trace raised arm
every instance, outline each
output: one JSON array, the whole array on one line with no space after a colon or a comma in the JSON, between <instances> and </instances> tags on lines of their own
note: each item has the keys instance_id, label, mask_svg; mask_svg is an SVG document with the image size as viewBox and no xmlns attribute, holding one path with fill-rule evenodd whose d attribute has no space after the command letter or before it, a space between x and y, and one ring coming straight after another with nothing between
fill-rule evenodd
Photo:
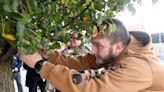
<instances>
[{"instance_id":1,"label":"raised arm","mask_svg":"<svg viewBox=\"0 0 164 92\"><path fill-rule=\"evenodd\" d=\"M110 68L103 73L103 74L99 76L95 76L91 75L85 73L81 74L75 70L74 69L70 69L64 66L60 65L54 65L48 62L45 62L40 72L42 78L43 78L49 81L55 87L63 92L138 92L148 87L152 84L152 74L151 70L149 66L146 62L141 63L137 61L139 61L143 62L139 59L135 61L131 60L127 61L129 63L127 64L119 64Z\"/></svg>"},{"instance_id":2,"label":"raised arm","mask_svg":"<svg viewBox=\"0 0 164 92\"><path fill-rule=\"evenodd\" d=\"M96 61L95 57L89 54L84 55L86 56L81 56L73 57L62 54L56 51L52 54L51 54L49 58L48 57L48 62L50 62L56 65L57 64L63 65L69 67L70 69L74 69L80 71L89 69L96 68L95 59Z\"/></svg>"}]
</instances>

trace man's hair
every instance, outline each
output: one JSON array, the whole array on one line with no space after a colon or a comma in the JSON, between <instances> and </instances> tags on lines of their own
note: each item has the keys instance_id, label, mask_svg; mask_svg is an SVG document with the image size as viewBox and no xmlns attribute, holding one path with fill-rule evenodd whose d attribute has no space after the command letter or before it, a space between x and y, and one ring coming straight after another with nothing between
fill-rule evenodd
<instances>
[{"instance_id":1,"label":"man's hair","mask_svg":"<svg viewBox=\"0 0 164 92\"><path fill-rule=\"evenodd\" d=\"M108 19L103 21L102 24L102 25L106 22L112 24L114 24L116 27L110 34L109 38L112 45L113 44L117 42L121 41L125 47L128 45L130 39L129 34L129 33L121 21L117 19L111 18Z\"/></svg>"}]
</instances>

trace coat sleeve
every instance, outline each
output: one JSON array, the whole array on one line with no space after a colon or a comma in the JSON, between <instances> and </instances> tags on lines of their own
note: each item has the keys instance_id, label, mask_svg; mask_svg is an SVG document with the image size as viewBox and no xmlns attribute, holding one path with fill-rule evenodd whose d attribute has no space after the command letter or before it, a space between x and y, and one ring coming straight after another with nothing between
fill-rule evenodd
<instances>
[{"instance_id":1,"label":"coat sleeve","mask_svg":"<svg viewBox=\"0 0 164 92\"><path fill-rule=\"evenodd\" d=\"M52 62L51 63L56 65L57 64L63 65L69 67L70 69L74 69L78 71L89 70L87 69L97 68L96 64L95 63L95 59L96 61L95 57L89 54L87 54L84 56L78 56L74 57L68 56L64 54L60 53L56 51L54 53L49 56L48 61L48 62Z\"/></svg>"},{"instance_id":2,"label":"coat sleeve","mask_svg":"<svg viewBox=\"0 0 164 92\"><path fill-rule=\"evenodd\" d=\"M146 89L148 87L152 84L152 73L150 68L148 64L144 61L139 59L139 60L134 61L132 60L126 60L127 64L120 64L120 67L114 67L111 69L106 71L105 73L98 77L93 77L90 75L83 73L85 74L81 74L74 70L75 69L70 69L64 66L60 65L55 65L48 62L45 62L40 72L40 73L42 77L43 78L47 80L57 88L63 92L138 92L142 90L142 89Z\"/></svg>"}]
</instances>

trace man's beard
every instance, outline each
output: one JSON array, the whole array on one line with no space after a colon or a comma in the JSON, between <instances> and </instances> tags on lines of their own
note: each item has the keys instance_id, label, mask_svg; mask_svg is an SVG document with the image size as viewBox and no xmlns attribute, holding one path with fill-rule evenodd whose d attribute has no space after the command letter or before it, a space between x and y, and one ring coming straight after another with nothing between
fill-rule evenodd
<instances>
[{"instance_id":1,"label":"man's beard","mask_svg":"<svg viewBox=\"0 0 164 92\"><path fill-rule=\"evenodd\" d=\"M115 55L113 54L110 56L109 56L103 60L105 64L109 64L113 62L115 59Z\"/></svg>"},{"instance_id":2,"label":"man's beard","mask_svg":"<svg viewBox=\"0 0 164 92\"><path fill-rule=\"evenodd\" d=\"M96 64L102 66L113 63L116 57L115 53L114 55L112 48L109 53L106 57L97 59L100 61L101 59L101 63L98 63Z\"/></svg>"}]
</instances>

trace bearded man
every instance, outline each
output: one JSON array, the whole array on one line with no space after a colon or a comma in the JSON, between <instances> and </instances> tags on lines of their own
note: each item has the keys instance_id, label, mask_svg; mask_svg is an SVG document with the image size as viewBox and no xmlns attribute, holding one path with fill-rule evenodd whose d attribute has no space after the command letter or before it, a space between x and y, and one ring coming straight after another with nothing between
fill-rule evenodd
<instances>
[{"instance_id":1,"label":"bearded man","mask_svg":"<svg viewBox=\"0 0 164 92\"><path fill-rule=\"evenodd\" d=\"M52 83L54 87L64 92L164 92L164 66L159 60L153 52L152 47L151 37L147 33L143 32L137 31L128 32L122 22L117 19L110 18L103 21L101 25L94 24L93 28L92 41L91 39L92 44L92 48L91 52L83 56L72 57L66 56L56 51L50 56L46 63L45 60L37 53L30 55L26 55L20 51L20 57L22 61L31 67L36 69L40 73L41 77L47 80ZM81 74L77 71L81 71L85 70L102 68L103 66L105 69L101 75L91 75L85 73Z\"/></svg>"}]
</instances>

